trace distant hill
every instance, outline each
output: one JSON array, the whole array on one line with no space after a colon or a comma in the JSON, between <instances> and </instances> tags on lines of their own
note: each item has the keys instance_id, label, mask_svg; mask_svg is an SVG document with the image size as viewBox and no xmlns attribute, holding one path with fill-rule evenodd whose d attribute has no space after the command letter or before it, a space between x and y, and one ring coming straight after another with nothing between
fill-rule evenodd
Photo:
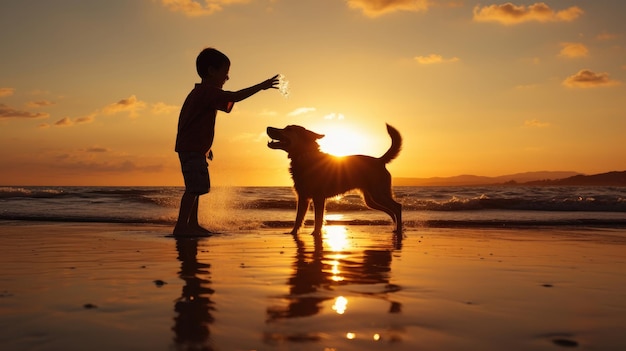
<instances>
[{"instance_id":1,"label":"distant hill","mask_svg":"<svg viewBox=\"0 0 626 351\"><path fill-rule=\"evenodd\" d=\"M524 185L539 185L562 186L626 186L626 171L614 171L611 172L593 175L578 175L562 179L533 181L525 183Z\"/></svg>"},{"instance_id":2,"label":"distant hill","mask_svg":"<svg viewBox=\"0 0 626 351\"><path fill-rule=\"evenodd\" d=\"M394 178L393 182L395 186L479 186L502 185L520 185L543 186L556 186L560 185L567 186L581 185L588 186L626 186L626 171L618 171L592 175L584 175L578 172L566 171L544 171L540 172L530 172L507 175L495 177L490 177L471 175L462 175L451 177L415 178Z\"/></svg>"}]
</instances>

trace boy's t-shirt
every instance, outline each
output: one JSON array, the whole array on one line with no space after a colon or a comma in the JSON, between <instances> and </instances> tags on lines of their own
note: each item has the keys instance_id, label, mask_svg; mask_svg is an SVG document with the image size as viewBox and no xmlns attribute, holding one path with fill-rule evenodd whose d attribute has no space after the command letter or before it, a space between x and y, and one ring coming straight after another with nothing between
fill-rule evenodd
<instances>
[{"instance_id":1,"label":"boy's t-shirt","mask_svg":"<svg viewBox=\"0 0 626 351\"><path fill-rule=\"evenodd\" d=\"M234 102L230 101L225 92L221 89L217 87L200 84L195 84L194 88L187 97L181 109L178 124L178 129L175 148L175 152L200 152L206 155L211 147L214 139L216 115L218 110L228 113L233 109Z\"/></svg>"}]
</instances>

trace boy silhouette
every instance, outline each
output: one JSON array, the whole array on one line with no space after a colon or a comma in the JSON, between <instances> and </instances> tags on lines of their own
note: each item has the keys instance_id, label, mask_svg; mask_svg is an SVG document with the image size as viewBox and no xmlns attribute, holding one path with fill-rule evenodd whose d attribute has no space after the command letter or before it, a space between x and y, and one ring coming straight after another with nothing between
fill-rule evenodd
<instances>
[{"instance_id":1,"label":"boy silhouette","mask_svg":"<svg viewBox=\"0 0 626 351\"><path fill-rule=\"evenodd\" d=\"M277 75L260 83L238 91L226 91L222 89L224 84L229 78L230 59L224 54L213 48L206 48L200 52L196 60L197 73L201 78L201 82L196 84L187 97L181 109L179 117L175 150L178 154L185 185L185 191L181 198L178 220L173 231L174 236L208 236L212 233L198 224L198 204L199 196L208 193L210 189L210 182L207 158L212 159L211 147L214 139L216 115L218 110L228 113L232 110L234 103L245 99L263 90L272 88L277 89L279 82Z\"/></svg>"}]
</instances>

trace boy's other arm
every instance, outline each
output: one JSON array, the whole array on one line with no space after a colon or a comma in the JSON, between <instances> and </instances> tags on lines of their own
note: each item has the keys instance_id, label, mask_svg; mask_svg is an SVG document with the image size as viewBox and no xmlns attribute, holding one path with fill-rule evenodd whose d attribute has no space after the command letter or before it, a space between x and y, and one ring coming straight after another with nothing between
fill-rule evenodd
<instances>
[{"instance_id":1,"label":"boy's other arm","mask_svg":"<svg viewBox=\"0 0 626 351\"><path fill-rule=\"evenodd\" d=\"M245 88L235 92L229 92L231 102L238 102L243 100L257 93L262 90L270 89L278 89L279 80L277 74L275 76L260 83L247 88Z\"/></svg>"}]
</instances>

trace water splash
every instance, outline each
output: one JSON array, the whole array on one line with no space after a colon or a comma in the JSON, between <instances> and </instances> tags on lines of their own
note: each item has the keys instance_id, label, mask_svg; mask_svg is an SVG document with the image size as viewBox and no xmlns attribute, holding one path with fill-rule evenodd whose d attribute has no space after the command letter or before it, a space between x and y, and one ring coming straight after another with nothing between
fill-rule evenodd
<instances>
[{"instance_id":1,"label":"water splash","mask_svg":"<svg viewBox=\"0 0 626 351\"><path fill-rule=\"evenodd\" d=\"M279 91L283 97L287 98L290 94L289 82L290 81L286 80L285 75L281 74L278 75L279 83L278 87Z\"/></svg>"}]
</instances>

